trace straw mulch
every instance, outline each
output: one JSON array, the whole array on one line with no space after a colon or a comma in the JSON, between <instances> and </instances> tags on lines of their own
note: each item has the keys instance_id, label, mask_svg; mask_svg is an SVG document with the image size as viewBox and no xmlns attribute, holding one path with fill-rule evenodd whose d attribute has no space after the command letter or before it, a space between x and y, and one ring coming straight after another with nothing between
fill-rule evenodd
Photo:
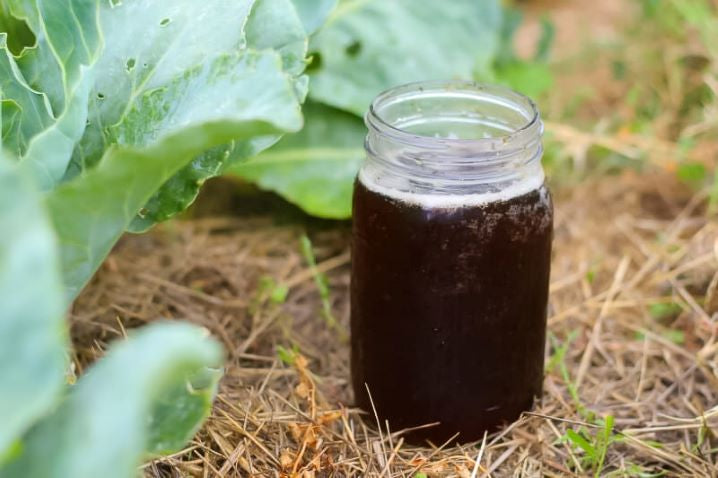
<instances>
[{"instance_id":1,"label":"straw mulch","mask_svg":"<svg viewBox=\"0 0 718 478\"><path fill-rule=\"evenodd\" d=\"M206 218L170 223L145 236L126 236L76 303L72 314L77 366L81 368L102 353L106 343L122 336L122 331L156 319L183 318L204 326L225 345L229 357L211 418L184 451L144 466L145 476L384 476L638 476L642 473L665 473L658 476L716 476L718 416L718 293L718 220L707 212L707 194L686 189L667 176L640 177L626 173L556 192L556 230L550 304L546 379L541 403L515 423L477 443L456 447L406 445L397 430L376 431L375 418L352 408L346 335L349 318L349 234L347 225L309 230L320 272L328 274L331 312L340 325L330 328L312 271L301 252L299 239L306 230L300 225L274 226L269 219ZM277 346L295 346L300 350L291 366L278 359ZM593 457L566 436L569 429L582 437L597 453ZM284 303L276 292L276 286L289 288ZM605 417L614 416L613 428L606 430Z\"/></svg>"}]
</instances>

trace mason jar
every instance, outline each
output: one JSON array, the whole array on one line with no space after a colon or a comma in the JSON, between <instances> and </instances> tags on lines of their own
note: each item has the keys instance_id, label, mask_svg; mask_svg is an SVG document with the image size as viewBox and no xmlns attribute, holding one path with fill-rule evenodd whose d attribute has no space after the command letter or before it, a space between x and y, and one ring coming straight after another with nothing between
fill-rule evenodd
<instances>
[{"instance_id":1,"label":"mason jar","mask_svg":"<svg viewBox=\"0 0 718 478\"><path fill-rule=\"evenodd\" d=\"M351 296L351 372L356 404L373 415L375 410L383 426L387 419L392 431L421 427L406 434L408 441L419 442L429 439L438 444L455 436L458 442L472 441L518 417L541 395L554 209L541 166L543 126L536 105L528 98L507 88L466 82L448 81L409 84L386 91L374 100L367 114L366 159L356 179L353 201L353 230Z\"/></svg>"}]
</instances>

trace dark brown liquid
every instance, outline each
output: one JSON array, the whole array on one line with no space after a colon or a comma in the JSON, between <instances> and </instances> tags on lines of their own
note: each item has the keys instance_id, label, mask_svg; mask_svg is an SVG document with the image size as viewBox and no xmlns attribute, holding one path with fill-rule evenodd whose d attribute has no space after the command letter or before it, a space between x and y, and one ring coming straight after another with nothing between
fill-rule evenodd
<instances>
[{"instance_id":1,"label":"dark brown liquid","mask_svg":"<svg viewBox=\"0 0 718 478\"><path fill-rule=\"evenodd\" d=\"M388 419L392 431L440 421L439 425L407 434L409 441L419 442L430 438L436 445L459 433L459 443L480 439L484 433L513 420L530 407L542 389L544 351L553 213L549 194L545 187L508 200L456 208L428 208L394 199L368 189L358 180L354 191L351 314L352 352L352 377L357 405L373 414L366 389L367 385L382 424Z\"/></svg>"}]
</instances>

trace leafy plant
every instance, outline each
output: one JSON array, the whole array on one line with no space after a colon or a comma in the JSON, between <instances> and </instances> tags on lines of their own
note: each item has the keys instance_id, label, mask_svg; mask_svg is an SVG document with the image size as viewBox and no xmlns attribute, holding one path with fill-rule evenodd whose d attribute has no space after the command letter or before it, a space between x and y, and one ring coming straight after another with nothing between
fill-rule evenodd
<instances>
[{"instance_id":1,"label":"leafy plant","mask_svg":"<svg viewBox=\"0 0 718 478\"><path fill-rule=\"evenodd\" d=\"M281 304L285 302L290 289L284 284L277 283L271 276L265 276L260 279L258 294L260 300L268 298L271 303L276 304Z\"/></svg>"},{"instance_id":2,"label":"leafy plant","mask_svg":"<svg viewBox=\"0 0 718 478\"><path fill-rule=\"evenodd\" d=\"M2 155L0 164L0 326L0 424L0 476L117 477L133 476L141 457L180 450L208 414L220 374L222 348L200 328L170 321L149 326L114 346L72 386L64 383L69 361L68 327L62 315L125 230L141 231L185 208L193 200L201 183L231 163L253 155L277 141L283 133L300 130L303 122L300 106L306 95L307 32L321 24L332 2L299 0L9 0L0 7L0 89Z\"/></svg>"},{"instance_id":3,"label":"leafy plant","mask_svg":"<svg viewBox=\"0 0 718 478\"><path fill-rule=\"evenodd\" d=\"M287 199L298 204L307 212L320 217L345 218L351 214L351 199L353 182L360 164L364 157L363 140L365 129L361 120L357 116L309 100L304 109L306 125L300 133L285 136L276 146L262 153L256 158L230 168L231 172L256 183L262 188L279 192Z\"/></svg>"},{"instance_id":4,"label":"leafy plant","mask_svg":"<svg viewBox=\"0 0 718 478\"><path fill-rule=\"evenodd\" d=\"M276 347L277 351L277 355L280 359L285 365L293 365L300 354L300 350L295 343L290 349L286 348L280 345Z\"/></svg>"},{"instance_id":5,"label":"leafy plant","mask_svg":"<svg viewBox=\"0 0 718 478\"><path fill-rule=\"evenodd\" d=\"M578 335L578 332L574 330L568 336L563 343L560 343L558 338L549 332L549 339L553 351L545 367L546 372L552 372L557 368L578 413L586 420L593 421L595 417L594 412L588 409L581 400L578 389L575 382L571 377L566 361L566 356L572 343Z\"/></svg>"},{"instance_id":6,"label":"leafy plant","mask_svg":"<svg viewBox=\"0 0 718 478\"><path fill-rule=\"evenodd\" d=\"M218 373L199 382L197 388L185 383L189 377L198 373L213 374L203 367L220 364L222 353L217 342L204 339L200 330L187 324L173 323L149 325L130 339L111 348L108 354L83 376L58 407L31 428L22 439L21 452L2 469L3 476L34 477L81 477L88 476L127 477L135 475L137 460L146 453L177 451L194 433L206 414L206 407L215 391Z\"/></svg>"},{"instance_id":7,"label":"leafy plant","mask_svg":"<svg viewBox=\"0 0 718 478\"><path fill-rule=\"evenodd\" d=\"M440 3L428 0L397 0L390 2L375 0L357 2L344 0L340 2L321 29L310 40L310 51L313 58L309 96L312 100L362 116L376 94L395 85L418 79L467 78L490 75L492 62L498 46L498 32L501 22L501 11L498 1L478 2L467 0Z\"/></svg>"},{"instance_id":8,"label":"leafy plant","mask_svg":"<svg viewBox=\"0 0 718 478\"><path fill-rule=\"evenodd\" d=\"M301 247L303 256L310 268L322 302L322 315L328 326L339 331L342 340L348 339L346 332L341 327L334 316L331 308L329 284L326 275L321 272L318 268L311 241L305 234L301 238Z\"/></svg>"},{"instance_id":9,"label":"leafy plant","mask_svg":"<svg viewBox=\"0 0 718 478\"><path fill-rule=\"evenodd\" d=\"M0 158L0 228L3 232L0 236L0 300L3 304L0 310L0 378L0 421L4 424L0 429L0 457L18 436L51 407L62 388L64 379L65 355L68 338L62 319L63 303L57 243L39 194L28 177L19 173L7 159Z\"/></svg>"},{"instance_id":10,"label":"leafy plant","mask_svg":"<svg viewBox=\"0 0 718 478\"><path fill-rule=\"evenodd\" d=\"M179 450L208 414L220 374L221 347L201 329L180 323L160 323L129 334L72 385L66 383L70 343L63 314L125 231L141 232L187 208L206 179L229 170L279 192L319 217L348 217L352 182L361 158L364 127L359 116L379 90L411 80L435 78L496 78L503 16L498 1L460 0L446 4L424 0L368 1L331 0L9 0L0 4L0 141L0 300L0 360L13 366L0 368L0 470L2 476L130 477L143 457ZM322 274L314 273L326 309L329 303ZM310 243L303 243L306 260L316 269ZM308 94L307 127L303 129L301 106ZM280 303L287 292L274 288L271 299ZM259 154L257 159L242 169L237 163Z\"/></svg>"},{"instance_id":11,"label":"leafy plant","mask_svg":"<svg viewBox=\"0 0 718 478\"><path fill-rule=\"evenodd\" d=\"M505 84L531 97L536 98L542 95L552 86L553 76L547 62L555 33L555 29L549 18L542 18L541 23L541 35L537 43L533 57L529 59L519 58L514 49L513 42L515 34L522 21L522 13L515 9L505 9L501 26L499 48L493 65L494 69L494 80Z\"/></svg>"},{"instance_id":12,"label":"leafy plant","mask_svg":"<svg viewBox=\"0 0 718 478\"><path fill-rule=\"evenodd\" d=\"M583 452L582 462L582 467L593 470L596 478L602 475L605 464L606 455L609 447L612 443L619 441L619 437L613 433L613 427L614 419L612 415L607 415L603 421L601 428L596 429L594 433L589 432L585 427L581 427L577 431L573 429L568 429L562 440L570 443Z\"/></svg>"},{"instance_id":13,"label":"leafy plant","mask_svg":"<svg viewBox=\"0 0 718 478\"><path fill-rule=\"evenodd\" d=\"M650 316L655 319L663 321L677 317L683 310L683 308L680 303L672 302L657 302L650 304L648 309Z\"/></svg>"}]
</instances>

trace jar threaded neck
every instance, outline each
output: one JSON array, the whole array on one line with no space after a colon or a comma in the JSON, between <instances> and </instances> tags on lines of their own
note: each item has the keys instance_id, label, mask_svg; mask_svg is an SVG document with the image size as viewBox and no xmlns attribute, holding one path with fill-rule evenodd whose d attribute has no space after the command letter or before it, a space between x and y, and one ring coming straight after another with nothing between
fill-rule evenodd
<instances>
[{"instance_id":1,"label":"jar threaded neck","mask_svg":"<svg viewBox=\"0 0 718 478\"><path fill-rule=\"evenodd\" d=\"M408 84L384 92L375 99L365 117L368 133L365 144L369 159L386 176L402 177L410 188L460 193L475 190L481 186L500 188L502 184L515 182L541 168L540 159L542 152L541 138L543 127L536 105L528 98L507 88L462 81L444 81Z\"/></svg>"}]
</instances>

